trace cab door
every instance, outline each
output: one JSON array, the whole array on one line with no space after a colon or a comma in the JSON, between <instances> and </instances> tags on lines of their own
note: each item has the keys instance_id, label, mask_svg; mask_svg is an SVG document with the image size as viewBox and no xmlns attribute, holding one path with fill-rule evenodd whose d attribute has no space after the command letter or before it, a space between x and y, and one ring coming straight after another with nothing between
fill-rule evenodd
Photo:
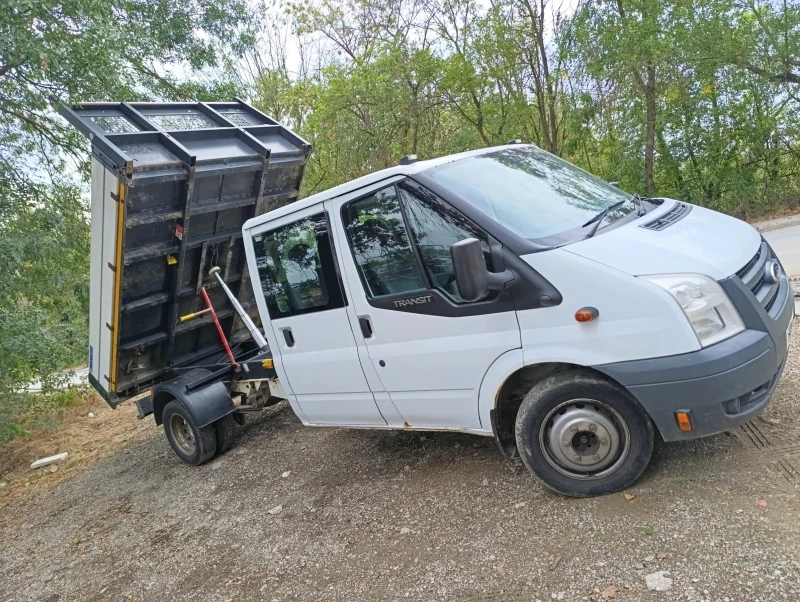
<instances>
[{"instance_id":1,"label":"cab door","mask_svg":"<svg viewBox=\"0 0 800 602\"><path fill-rule=\"evenodd\" d=\"M495 360L507 351L521 347L520 334L513 302L508 291L495 292L475 303L467 303L458 295L449 247L457 241L472 237L483 241L486 261L490 269L498 271L502 258L490 248L497 245L479 227L432 193L409 180L397 183L373 187L370 191L330 201L331 215L335 222L340 259L352 302L351 318L357 340L364 342L371 363L393 404L405 423L413 427L487 429L491 425L481 425L478 410L479 389L484 375Z\"/></svg>"},{"instance_id":2,"label":"cab door","mask_svg":"<svg viewBox=\"0 0 800 602\"><path fill-rule=\"evenodd\" d=\"M386 425L385 421L378 408L364 374L346 308L347 298L342 288L327 216L321 204L279 218L255 229L245 242L250 264L256 266L260 287L256 287L256 298L269 343L274 355L275 367L291 400L299 406L299 416L311 425Z\"/></svg>"}]
</instances>

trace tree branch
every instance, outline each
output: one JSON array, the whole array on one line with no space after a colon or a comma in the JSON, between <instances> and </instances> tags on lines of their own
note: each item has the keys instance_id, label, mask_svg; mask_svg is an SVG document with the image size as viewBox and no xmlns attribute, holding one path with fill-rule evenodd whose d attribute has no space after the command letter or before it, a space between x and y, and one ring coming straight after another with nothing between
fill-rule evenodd
<instances>
[{"instance_id":1,"label":"tree branch","mask_svg":"<svg viewBox=\"0 0 800 602\"><path fill-rule=\"evenodd\" d=\"M800 84L800 73L796 73L789 69L781 73L771 73L765 69L749 63L737 61L735 64L753 73L767 78L777 83L785 83Z\"/></svg>"}]
</instances>

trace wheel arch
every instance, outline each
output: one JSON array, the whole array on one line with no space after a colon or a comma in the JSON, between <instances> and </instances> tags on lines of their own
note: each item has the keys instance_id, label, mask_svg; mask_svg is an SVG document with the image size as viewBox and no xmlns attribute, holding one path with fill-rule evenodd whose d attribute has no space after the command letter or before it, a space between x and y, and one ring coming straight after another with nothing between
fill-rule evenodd
<instances>
[{"instance_id":1,"label":"wheel arch","mask_svg":"<svg viewBox=\"0 0 800 602\"><path fill-rule=\"evenodd\" d=\"M170 390L157 390L159 391L154 390L153 399L153 415L157 426L161 425L163 421L163 413L164 409L168 403L177 398Z\"/></svg>"},{"instance_id":2,"label":"wheel arch","mask_svg":"<svg viewBox=\"0 0 800 602\"><path fill-rule=\"evenodd\" d=\"M525 365L520 362L515 367L510 356L504 363L508 366L505 375L501 378L495 378L494 393L490 404L482 404L481 411L482 424L485 415L502 452L507 456L516 444L514 432L514 426L521 403L528 391L536 384L552 374L571 371L589 372L622 388L622 385L607 375L591 367L567 362L553 361Z\"/></svg>"},{"instance_id":3,"label":"wheel arch","mask_svg":"<svg viewBox=\"0 0 800 602\"><path fill-rule=\"evenodd\" d=\"M166 405L171 401L177 399L185 406L196 426L200 428L236 411L230 393L224 383L218 381L199 389L190 390L188 384L210 373L208 370L198 369L156 386L153 392L153 412L156 425L161 425L163 421L163 412Z\"/></svg>"}]
</instances>

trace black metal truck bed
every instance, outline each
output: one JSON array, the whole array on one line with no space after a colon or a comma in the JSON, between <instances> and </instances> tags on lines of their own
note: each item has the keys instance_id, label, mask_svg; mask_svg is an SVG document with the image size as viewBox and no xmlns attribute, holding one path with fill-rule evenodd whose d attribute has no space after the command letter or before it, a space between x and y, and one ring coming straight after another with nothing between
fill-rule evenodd
<instances>
[{"instance_id":1,"label":"black metal truck bed","mask_svg":"<svg viewBox=\"0 0 800 602\"><path fill-rule=\"evenodd\" d=\"M222 277L256 324L260 324L246 267L241 230L245 220L296 199L310 151L309 144L253 107L240 101L217 103L94 103L58 109L61 114L92 141L92 229L90 303L90 382L112 405L176 374L180 367L202 363L222 351L221 340L209 315L181 323L180 317L205 308L199 289L205 287L232 347L250 337L218 283L207 273L212 266L220 266Z\"/></svg>"}]
</instances>

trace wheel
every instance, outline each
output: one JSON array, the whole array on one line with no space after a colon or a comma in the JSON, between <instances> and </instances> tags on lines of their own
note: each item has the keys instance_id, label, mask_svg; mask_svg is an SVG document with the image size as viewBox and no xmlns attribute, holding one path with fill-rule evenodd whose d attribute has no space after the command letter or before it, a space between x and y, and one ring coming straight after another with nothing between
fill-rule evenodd
<instances>
[{"instance_id":1,"label":"wheel","mask_svg":"<svg viewBox=\"0 0 800 602\"><path fill-rule=\"evenodd\" d=\"M515 433L520 456L527 468L553 490L568 496L585 497L608 494L627 488L639 478L650 460L654 442L654 430L650 418L638 402L624 389L593 373L572 371L555 374L536 384L525 397L517 414Z\"/></svg>"},{"instance_id":2,"label":"wheel","mask_svg":"<svg viewBox=\"0 0 800 602\"><path fill-rule=\"evenodd\" d=\"M165 433L172 448L179 458L188 464L199 465L211 459L217 451L217 443L213 424L198 428L194 423L191 416L183 404L177 400L172 400L165 406L162 417Z\"/></svg>"},{"instance_id":3,"label":"wheel","mask_svg":"<svg viewBox=\"0 0 800 602\"><path fill-rule=\"evenodd\" d=\"M230 449L235 443L237 435L237 425L233 415L229 414L218 420L213 423L216 440L216 452L218 455L224 453Z\"/></svg>"}]
</instances>

